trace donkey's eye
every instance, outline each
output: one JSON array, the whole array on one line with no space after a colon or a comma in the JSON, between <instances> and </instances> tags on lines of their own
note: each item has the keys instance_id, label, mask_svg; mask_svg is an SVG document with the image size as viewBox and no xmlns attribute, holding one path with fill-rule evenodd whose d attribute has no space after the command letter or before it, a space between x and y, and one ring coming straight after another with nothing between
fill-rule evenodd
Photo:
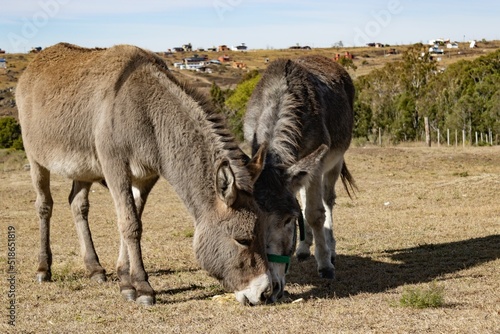
<instances>
[{"instance_id":1,"label":"donkey's eye","mask_svg":"<svg viewBox=\"0 0 500 334\"><path fill-rule=\"evenodd\" d=\"M251 244L252 240L250 239L235 239L236 243L240 245L241 246L245 247L249 247Z\"/></svg>"},{"instance_id":2,"label":"donkey's eye","mask_svg":"<svg viewBox=\"0 0 500 334\"><path fill-rule=\"evenodd\" d=\"M290 223L294 222L295 221L295 217L290 217L292 218L287 218L289 219L285 220L284 224L285 226L289 224Z\"/></svg>"}]
</instances>

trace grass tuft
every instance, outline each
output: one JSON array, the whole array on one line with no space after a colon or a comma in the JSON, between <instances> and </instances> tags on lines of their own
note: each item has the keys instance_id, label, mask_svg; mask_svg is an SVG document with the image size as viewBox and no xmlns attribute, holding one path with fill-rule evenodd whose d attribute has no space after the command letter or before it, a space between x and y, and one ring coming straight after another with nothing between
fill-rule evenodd
<instances>
[{"instance_id":1,"label":"grass tuft","mask_svg":"<svg viewBox=\"0 0 500 334\"><path fill-rule=\"evenodd\" d=\"M404 307L410 307L422 309L425 308L434 308L441 307L444 303L444 288L439 286L438 287L436 283L432 283L430 287L426 289L420 288L405 288L402 295L400 299L400 305Z\"/></svg>"}]
</instances>

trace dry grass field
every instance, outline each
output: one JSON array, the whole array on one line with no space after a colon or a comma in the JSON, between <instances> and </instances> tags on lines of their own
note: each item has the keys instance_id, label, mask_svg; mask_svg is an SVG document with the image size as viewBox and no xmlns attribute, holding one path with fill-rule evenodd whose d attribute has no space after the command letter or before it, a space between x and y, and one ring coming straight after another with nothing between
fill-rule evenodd
<instances>
[{"instance_id":1,"label":"dry grass field","mask_svg":"<svg viewBox=\"0 0 500 334\"><path fill-rule=\"evenodd\" d=\"M3 153L0 160L0 317L0 332L19 333L361 333L500 333L500 146L472 148L432 147L352 147L345 158L360 188L355 199L350 200L339 184L335 216L338 251L336 280L330 281L317 278L314 258L300 263L293 259L286 289L288 294L279 304L250 307L238 305L230 293L219 299L212 298L223 293L219 284L197 266L192 250L193 221L166 181L162 180L153 191L144 215L143 256L152 285L157 291L157 305L147 308L122 300L118 290L114 266L118 252L118 235L113 207L107 190L95 184L91 196L91 227L98 254L108 273L108 283L97 284L85 277L76 234L67 202L71 182L54 176L52 184L55 205L52 224L53 282L41 284L34 283L38 245L38 225L34 209L34 196L28 172L23 170L23 159L16 155ZM15 285L16 327L8 326L7 235L9 225L15 228ZM438 289L445 301L441 306L421 309L403 306L399 299L411 288Z\"/></svg>"}]
</instances>

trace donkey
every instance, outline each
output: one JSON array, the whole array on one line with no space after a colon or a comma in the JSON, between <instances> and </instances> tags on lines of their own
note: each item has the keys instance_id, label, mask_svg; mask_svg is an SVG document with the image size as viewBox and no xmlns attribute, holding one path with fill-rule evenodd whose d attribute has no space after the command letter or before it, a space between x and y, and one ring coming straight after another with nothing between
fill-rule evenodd
<instances>
[{"instance_id":1,"label":"donkey","mask_svg":"<svg viewBox=\"0 0 500 334\"><path fill-rule=\"evenodd\" d=\"M41 243L37 279L41 282L51 280L50 222L53 204L50 189L50 172L56 173L73 180L69 201L74 218L85 264L90 276L100 281L105 280L105 272L95 251L88 224L89 190L94 182L106 183L114 202L121 243L116 268L122 297L147 305L155 304L155 293L148 281L141 254L142 214L148 195L160 176L167 179L187 207L195 222L193 247L197 260L208 273L220 280L225 288L235 292L237 300L242 303L259 304L272 294L272 288L264 242L264 235L267 216L259 208L253 196L253 186L262 169L267 147L263 145L251 159L241 151L225 125L225 121L200 94L174 78L161 58L152 53L133 46L121 45L106 49L88 49L62 42L41 52L21 76L15 93L26 153L31 165L31 176L37 197L35 206L39 217Z\"/></svg>"},{"instance_id":2,"label":"donkey","mask_svg":"<svg viewBox=\"0 0 500 334\"><path fill-rule=\"evenodd\" d=\"M268 253L286 257L293 255L295 248L295 220L301 217L301 209L296 199L299 189L306 226L305 240L300 241L297 251L298 260L302 260L310 256L310 248L314 235L316 260L320 277L334 279L335 239L333 234L332 211L336 196L335 184L340 176L349 195L355 188L355 183L344 161L344 155L350 144L353 125L353 101L355 92L351 78L342 66L322 56L305 56L293 60L279 59L270 63L262 78L257 85L249 101L244 121L244 139L251 144L253 152L257 152L261 143L268 142L269 146L265 160L265 166L254 186L254 195L260 207L274 218L269 227L267 241ZM283 292L285 281L285 265L278 263L270 263L274 290L272 298L279 298Z\"/></svg>"}]
</instances>

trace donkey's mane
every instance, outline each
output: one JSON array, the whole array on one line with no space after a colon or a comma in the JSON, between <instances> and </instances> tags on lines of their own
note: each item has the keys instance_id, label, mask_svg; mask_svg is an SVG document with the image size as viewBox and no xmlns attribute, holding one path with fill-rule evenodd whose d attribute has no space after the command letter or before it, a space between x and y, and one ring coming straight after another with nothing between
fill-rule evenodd
<instances>
[{"instance_id":1,"label":"donkey's mane","mask_svg":"<svg viewBox=\"0 0 500 334\"><path fill-rule=\"evenodd\" d=\"M214 156L215 161L222 159L227 159L235 175L237 187L249 193L253 193L253 183L250 175L244 164L248 163L248 158L239 147L234 136L229 130L227 125L227 121L224 115L216 112L212 103L205 94L195 88L186 81L177 79L168 69L163 60L155 55L153 55L156 60L154 62L158 69L167 75L169 79L179 87L184 92L194 100L199 107L191 110L192 113L201 112L201 118L207 121L208 129L205 133L209 136L208 144L211 145L212 151L217 156Z\"/></svg>"},{"instance_id":2,"label":"donkey's mane","mask_svg":"<svg viewBox=\"0 0 500 334\"><path fill-rule=\"evenodd\" d=\"M261 84L267 88L261 87L265 93L263 100L273 104L268 106L264 110L259 119L259 124L267 126L265 130L265 138L269 143L269 151L275 155L275 161L271 161L271 163L287 166L293 165L298 159L297 153L300 145L301 135L301 122L300 107L302 102L297 99L290 91L287 75L291 67L296 65L285 59L280 59L271 64L267 71L272 74L269 81Z\"/></svg>"}]
</instances>

